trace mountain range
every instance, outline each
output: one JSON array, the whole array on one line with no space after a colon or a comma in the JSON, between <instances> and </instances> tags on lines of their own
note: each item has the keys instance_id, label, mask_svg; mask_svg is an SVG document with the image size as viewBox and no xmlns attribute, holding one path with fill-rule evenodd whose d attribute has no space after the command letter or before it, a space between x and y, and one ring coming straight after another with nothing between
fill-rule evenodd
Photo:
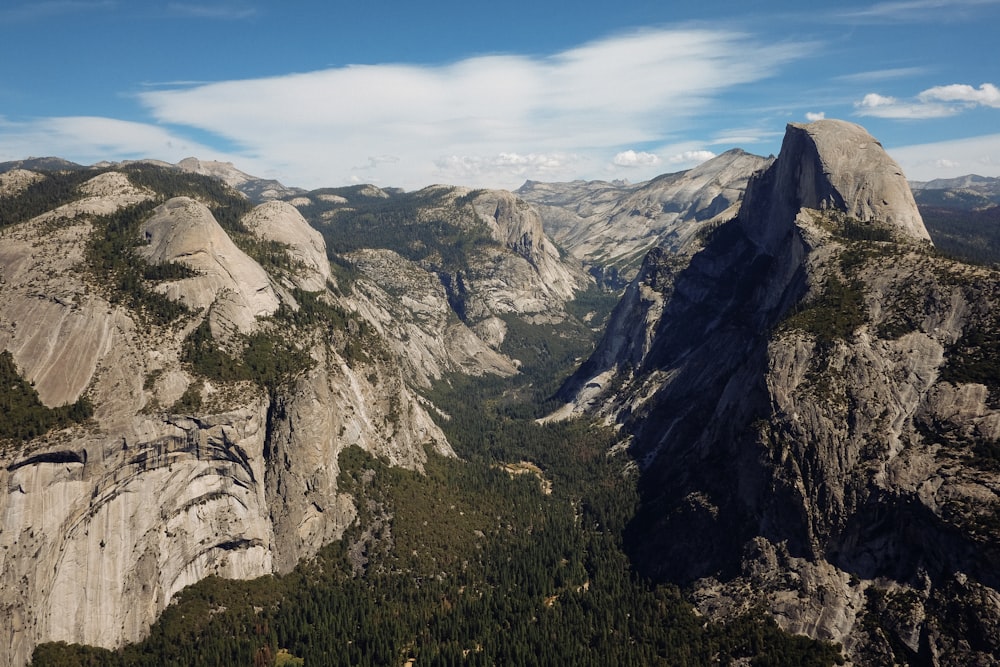
<instances>
[{"instance_id":1,"label":"mountain range","mask_svg":"<svg viewBox=\"0 0 1000 667\"><path fill-rule=\"evenodd\" d=\"M589 626L588 651L643 663L679 661L673 642L640 641L666 628L684 628L690 665L726 660L774 664L992 664L1000 653L1000 554L996 549L1000 369L995 368L998 282L990 242L963 229L996 209L997 178L910 184L874 138L858 126L833 120L789 126L778 158L729 151L692 170L641 183L527 183L515 193L436 185L413 193L363 186L305 191L250 177L231 165L187 159L176 165L144 161L83 167L52 158L0 164L0 368L5 374L0 551L0 636L8 664L59 664L76 643L120 651L93 655L134 665L145 640L183 645L165 624L217 577L322 582L310 567L337 568L329 545L343 544L348 571L336 590L388 576L443 597L386 651L402 663L410 652L442 662L450 640L462 658L496 662L521 643L494 647L482 625L466 639L419 639L460 604L474 606L544 562L545 584L514 586L506 598L531 592L516 637ZM253 661L312 659L301 622L281 615L303 593L268 591L275 608L248 593L213 592L204 619L245 612L285 631L254 633ZM627 589L642 627L595 616L621 606ZM489 553L521 544L510 576ZM602 588L621 557L637 579ZM473 496L441 487L467 475L478 476ZM442 504L409 525L406 516L433 497ZM549 662L570 661L575 647L552 644ZM551 561L531 549L564 539ZM478 506L475 496L494 498L495 512ZM434 524L462 527L441 538Z\"/></svg>"}]
</instances>

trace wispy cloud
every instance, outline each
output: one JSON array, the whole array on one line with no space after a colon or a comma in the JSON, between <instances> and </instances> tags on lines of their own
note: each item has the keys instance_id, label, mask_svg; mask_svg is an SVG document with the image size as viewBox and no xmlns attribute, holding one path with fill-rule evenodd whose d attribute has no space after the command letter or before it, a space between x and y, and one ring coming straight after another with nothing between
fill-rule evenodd
<instances>
[{"instance_id":1,"label":"wispy cloud","mask_svg":"<svg viewBox=\"0 0 1000 667\"><path fill-rule=\"evenodd\" d=\"M853 73L853 74L842 75L834 78L835 81L850 83L873 83L904 78L918 76L927 72L927 69L923 67L906 67L902 68L892 68Z\"/></svg>"},{"instance_id":2,"label":"wispy cloud","mask_svg":"<svg viewBox=\"0 0 1000 667\"><path fill-rule=\"evenodd\" d=\"M168 3L167 8L171 14L196 18L201 18L221 20L241 20L254 17L259 13L257 8L241 5L225 5L185 3Z\"/></svg>"},{"instance_id":3,"label":"wispy cloud","mask_svg":"<svg viewBox=\"0 0 1000 667\"><path fill-rule=\"evenodd\" d=\"M972 173L987 176L1000 176L1000 133L963 139L913 145L892 148L888 151L900 165L909 179L921 181L962 176Z\"/></svg>"},{"instance_id":4,"label":"wispy cloud","mask_svg":"<svg viewBox=\"0 0 1000 667\"><path fill-rule=\"evenodd\" d=\"M111 0L86 1L82 0L52 0L48 1L25 3L5 9L0 9L0 23L10 23L27 22L50 19L58 16L108 10L116 8L118 2Z\"/></svg>"},{"instance_id":5,"label":"wispy cloud","mask_svg":"<svg viewBox=\"0 0 1000 667\"><path fill-rule=\"evenodd\" d=\"M843 20L863 22L921 22L931 20L954 20L965 19L976 9L1000 3L1000 0L902 0L876 3L864 8L843 11L836 13L836 17Z\"/></svg>"},{"instance_id":6,"label":"wispy cloud","mask_svg":"<svg viewBox=\"0 0 1000 667\"><path fill-rule=\"evenodd\" d=\"M358 164L366 168L365 176L381 183L411 187L427 184L427 179L515 188L525 178L573 178L581 168L613 164L615 156L635 146L663 143L669 133L693 124L701 112L730 88L772 76L785 64L804 55L810 47L800 43L765 43L733 30L663 29L623 34L544 57L497 55L476 57L441 66L389 65L350 66L294 75L144 91L138 97L160 123L195 129L224 137L250 154L284 166L293 182L307 186L356 179ZM396 161L370 164L372 155L393 155Z\"/></svg>"},{"instance_id":7,"label":"wispy cloud","mask_svg":"<svg viewBox=\"0 0 1000 667\"><path fill-rule=\"evenodd\" d=\"M174 162L189 156L201 156L210 159L231 159L218 151L157 126L141 123L97 117L77 117L49 118L24 122L12 122L0 116L0 161L19 159L29 155L40 156L57 155L88 164L108 159L134 159L154 157Z\"/></svg>"},{"instance_id":8,"label":"wispy cloud","mask_svg":"<svg viewBox=\"0 0 1000 667\"><path fill-rule=\"evenodd\" d=\"M822 120L826 118L825 112L807 112L805 115L807 120L811 122Z\"/></svg>"}]
</instances>

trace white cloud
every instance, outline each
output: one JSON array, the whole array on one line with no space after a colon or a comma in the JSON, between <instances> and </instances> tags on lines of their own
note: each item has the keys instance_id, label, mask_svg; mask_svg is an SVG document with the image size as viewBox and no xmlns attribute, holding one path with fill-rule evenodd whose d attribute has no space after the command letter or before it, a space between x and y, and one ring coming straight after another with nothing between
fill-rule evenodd
<instances>
[{"instance_id":1,"label":"white cloud","mask_svg":"<svg viewBox=\"0 0 1000 667\"><path fill-rule=\"evenodd\" d=\"M996 4L997 0L901 0L877 3L861 9L845 11L839 14L840 18L855 21L898 22L913 22L940 19L952 19L959 13L967 12L981 6Z\"/></svg>"},{"instance_id":2,"label":"white cloud","mask_svg":"<svg viewBox=\"0 0 1000 667\"><path fill-rule=\"evenodd\" d=\"M36 2L28 2L0 10L0 24L4 23L25 22L50 19L68 14L86 13L114 9L118 3L113 0L91 1L65 0L51 0Z\"/></svg>"},{"instance_id":3,"label":"white cloud","mask_svg":"<svg viewBox=\"0 0 1000 667\"><path fill-rule=\"evenodd\" d=\"M364 173L375 182L410 188L465 174L465 184L516 188L524 178L583 177L582 168L600 171L609 152L626 152L629 145L662 141L670 134L691 126L708 106L731 87L761 80L807 51L804 45L756 43L741 32L701 29L662 29L641 31L592 42L545 58L510 55L481 56L439 66L389 65L354 65L301 74L141 92L138 97L160 124L197 129L226 139L247 155L277 165L287 183L310 187L349 182L358 165L371 167ZM370 163L372 155L396 155L397 161Z\"/></svg>"},{"instance_id":4,"label":"white cloud","mask_svg":"<svg viewBox=\"0 0 1000 667\"><path fill-rule=\"evenodd\" d=\"M0 117L0 161L19 159L29 155L41 156L50 155L65 157L87 164L107 159L132 159L154 157L170 161L176 161L195 154L206 159L230 159L216 150L173 133L163 128L146 124L98 117L56 117L25 122L11 122Z\"/></svg>"},{"instance_id":5,"label":"white cloud","mask_svg":"<svg viewBox=\"0 0 1000 667\"><path fill-rule=\"evenodd\" d=\"M884 96L877 93L869 93L861 100L854 103L858 115L894 119L926 119L952 116L979 105L1000 109L1000 89L989 83L984 83L977 89L965 84L955 84L933 87L919 93L913 101L901 101L894 97Z\"/></svg>"},{"instance_id":6,"label":"white cloud","mask_svg":"<svg viewBox=\"0 0 1000 667\"><path fill-rule=\"evenodd\" d=\"M805 115L807 120L811 122L816 122L814 121L822 120L826 118L825 112L807 112Z\"/></svg>"},{"instance_id":7,"label":"white cloud","mask_svg":"<svg viewBox=\"0 0 1000 667\"><path fill-rule=\"evenodd\" d=\"M169 3L167 7L168 11L173 14L195 18L202 18L224 20L240 20L250 18L258 14L257 9L250 7L186 3Z\"/></svg>"},{"instance_id":8,"label":"white cloud","mask_svg":"<svg viewBox=\"0 0 1000 667\"><path fill-rule=\"evenodd\" d=\"M865 95L863 99L854 103L857 115L893 119L919 119L940 118L954 115L959 112L959 108L926 101L908 102L901 101L894 97L881 95L876 93L870 93Z\"/></svg>"},{"instance_id":9,"label":"white cloud","mask_svg":"<svg viewBox=\"0 0 1000 667\"><path fill-rule=\"evenodd\" d=\"M902 167L907 178L912 180L925 181L941 178L949 178L972 174L1000 177L1000 133L963 139L891 148L887 151Z\"/></svg>"},{"instance_id":10,"label":"white cloud","mask_svg":"<svg viewBox=\"0 0 1000 667\"><path fill-rule=\"evenodd\" d=\"M511 152L507 152L489 156L469 156L449 155L434 160L434 173L440 182L461 184L480 183L500 179L512 184L520 184L528 178L555 181L573 178L578 169L583 168L587 160L578 155L557 153L522 154Z\"/></svg>"},{"instance_id":11,"label":"white cloud","mask_svg":"<svg viewBox=\"0 0 1000 667\"><path fill-rule=\"evenodd\" d=\"M689 150L671 156L667 161L674 165L684 165L693 166L701 163L713 158L716 154L707 150Z\"/></svg>"},{"instance_id":12,"label":"white cloud","mask_svg":"<svg viewBox=\"0 0 1000 667\"><path fill-rule=\"evenodd\" d=\"M994 84L984 83L977 89L965 84L954 84L934 87L920 93L917 98L924 102L933 101L950 102L961 102L973 105L981 105L1000 109L1000 90Z\"/></svg>"},{"instance_id":13,"label":"white cloud","mask_svg":"<svg viewBox=\"0 0 1000 667\"><path fill-rule=\"evenodd\" d=\"M655 154L647 152L637 152L631 149L619 153L615 155L612 161L613 165L624 167L653 166L657 165L661 162L661 158Z\"/></svg>"}]
</instances>

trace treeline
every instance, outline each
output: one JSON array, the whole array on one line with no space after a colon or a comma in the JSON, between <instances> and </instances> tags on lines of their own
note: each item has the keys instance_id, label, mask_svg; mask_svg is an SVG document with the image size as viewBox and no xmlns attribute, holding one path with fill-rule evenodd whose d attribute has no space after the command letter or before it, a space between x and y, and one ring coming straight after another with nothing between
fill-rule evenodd
<instances>
[{"instance_id":1,"label":"treeline","mask_svg":"<svg viewBox=\"0 0 1000 667\"><path fill-rule=\"evenodd\" d=\"M74 403L50 409L42 403L34 386L22 377L14 361L12 354L6 349L0 352L0 432L0 440L26 441L42 435L55 428L63 428L73 424L84 422L93 416L93 406L86 397L81 397Z\"/></svg>"},{"instance_id":2,"label":"treeline","mask_svg":"<svg viewBox=\"0 0 1000 667\"><path fill-rule=\"evenodd\" d=\"M299 349L289 336L271 331L259 331L243 337L235 343L232 351L222 348L212 335L208 317L185 339L182 347L181 360L197 375L224 382L249 380L268 390L273 390L312 366L314 362L307 353Z\"/></svg>"},{"instance_id":3,"label":"treeline","mask_svg":"<svg viewBox=\"0 0 1000 667\"><path fill-rule=\"evenodd\" d=\"M47 172L44 178L28 186L24 191L12 196L0 196L0 227L21 223L79 198L78 188L82 183L110 170L106 169L85 169L81 170Z\"/></svg>"},{"instance_id":4,"label":"treeline","mask_svg":"<svg viewBox=\"0 0 1000 667\"><path fill-rule=\"evenodd\" d=\"M967 262L989 266L1000 265L1000 205L978 210L965 210L921 205L920 209L921 215L937 250L942 254Z\"/></svg>"},{"instance_id":5,"label":"treeline","mask_svg":"<svg viewBox=\"0 0 1000 667\"><path fill-rule=\"evenodd\" d=\"M396 193L387 198L352 198L349 206L334 205L319 201L304 211L313 225L323 233L330 254L345 254L362 248L382 248L392 250L413 262L426 262L438 271L453 272L468 268L468 260L476 248L496 244L488 231L471 210L459 202L449 212L432 219L420 219L419 212L430 205L444 205L444 197L439 193L416 192L412 193ZM322 215L332 213L332 218L325 220Z\"/></svg>"},{"instance_id":6,"label":"treeline","mask_svg":"<svg viewBox=\"0 0 1000 667\"><path fill-rule=\"evenodd\" d=\"M97 655L104 665L273 665L279 663L313 665L397 665L413 659L419 665L728 665L732 664L817 666L843 663L839 647L783 633L765 613L755 610L725 625L699 618L675 586L653 584L635 574L622 547L622 535L638 504L635 475L627 471L624 460L607 455L617 434L582 421L542 425L520 415L523 411L509 401L509 385L499 380L480 385L461 376L435 389L435 401L452 417L439 423L464 461L428 453L424 474L392 467L352 446L341 453L339 489L354 495L360 518L343 537L288 574L238 583L211 578L184 590L153 627L146 641ZM32 665L87 664L95 649L51 644L36 649Z\"/></svg>"}]
</instances>

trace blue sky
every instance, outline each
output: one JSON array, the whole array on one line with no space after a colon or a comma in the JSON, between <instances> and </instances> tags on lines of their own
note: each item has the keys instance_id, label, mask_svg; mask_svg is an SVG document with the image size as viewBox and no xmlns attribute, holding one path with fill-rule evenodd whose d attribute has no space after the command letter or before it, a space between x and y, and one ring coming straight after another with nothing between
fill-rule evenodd
<instances>
[{"instance_id":1,"label":"blue sky","mask_svg":"<svg viewBox=\"0 0 1000 667\"><path fill-rule=\"evenodd\" d=\"M176 162L185 157L229 161L249 173L308 188L366 182L413 189L434 183L515 188L526 180L627 179L634 182L687 168L735 146L762 155L778 152L785 124L824 117L850 120L865 126L916 181L974 173L1000 177L1000 0L904 0L896 2L700 2L556 0L370 2L129 2L125 0L6 0L0 7L0 161L52 154L86 164L104 160L152 158Z\"/></svg>"}]
</instances>

